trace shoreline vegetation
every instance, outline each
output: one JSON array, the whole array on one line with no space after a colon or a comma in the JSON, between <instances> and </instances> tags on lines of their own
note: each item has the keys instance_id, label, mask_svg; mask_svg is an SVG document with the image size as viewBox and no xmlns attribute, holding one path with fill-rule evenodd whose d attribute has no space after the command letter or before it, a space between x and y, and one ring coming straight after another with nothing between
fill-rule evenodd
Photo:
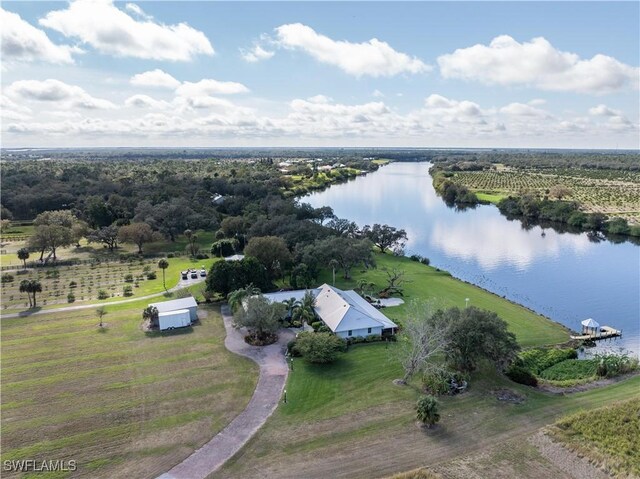
<instances>
[{"instance_id":1,"label":"shoreline vegetation","mask_svg":"<svg viewBox=\"0 0 640 479\"><path fill-rule=\"evenodd\" d=\"M591 169L587 168L579 169L542 168L538 167L477 161L459 161L448 159L434 164L430 169L434 188L448 205L464 209L481 204L495 204L502 215L511 220L517 219L526 227L538 225L555 229L560 232L587 232L595 242L605 238L615 242L629 240L637 243L640 236L640 185L640 174L630 171ZM598 200L609 202L609 207L597 207Z\"/></svg>"}]
</instances>

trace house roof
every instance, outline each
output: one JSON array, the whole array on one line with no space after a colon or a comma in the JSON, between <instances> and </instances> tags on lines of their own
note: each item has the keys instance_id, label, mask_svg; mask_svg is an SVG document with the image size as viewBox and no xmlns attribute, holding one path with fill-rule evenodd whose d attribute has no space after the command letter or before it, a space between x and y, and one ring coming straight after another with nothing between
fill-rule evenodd
<instances>
[{"instance_id":1,"label":"house roof","mask_svg":"<svg viewBox=\"0 0 640 479\"><path fill-rule=\"evenodd\" d=\"M239 261L243 259L244 259L245 256L241 254L235 254L231 256L229 256L224 258L225 261Z\"/></svg>"},{"instance_id":2,"label":"house roof","mask_svg":"<svg viewBox=\"0 0 640 479\"><path fill-rule=\"evenodd\" d=\"M334 333L352 330L381 327L384 329L398 327L390 320L383 314L367 302L354 291L343 291L324 283L316 297L315 311L318 315Z\"/></svg>"},{"instance_id":3,"label":"house roof","mask_svg":"<svg viewBox=\"0 0 640 479\"><path fill-rule=\"evenodd\" d=\"M197 307L197 303L193 297L189 296L190 297L183 298L162 302L149 304L149 306L155 306L159 313L171 312L173 311L191 308L192 307Z\"/></svg>"}]
</instances>

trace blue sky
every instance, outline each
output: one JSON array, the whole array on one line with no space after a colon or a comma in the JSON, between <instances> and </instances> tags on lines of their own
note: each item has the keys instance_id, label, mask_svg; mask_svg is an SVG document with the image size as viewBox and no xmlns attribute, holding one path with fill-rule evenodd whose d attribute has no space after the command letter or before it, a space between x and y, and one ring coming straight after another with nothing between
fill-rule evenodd
<instances>
[{"instance_id":1,"label":"blue sky","mask_svg":"<svg viewBox=\"0 0 640 479\"><path fill-rule=\"evenodd\" d=\"M111 2L107 0L77 0L73 2L3 2L2 89L2 144L9 147L36 146L428 146L638 148L640 28L639 2Z\"/></svg>"}]
</instances>

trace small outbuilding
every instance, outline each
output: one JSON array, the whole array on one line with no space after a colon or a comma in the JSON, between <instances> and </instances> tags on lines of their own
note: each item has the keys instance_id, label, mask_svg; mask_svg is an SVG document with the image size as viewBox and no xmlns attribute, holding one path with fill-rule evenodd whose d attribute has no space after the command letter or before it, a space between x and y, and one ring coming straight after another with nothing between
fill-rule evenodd
<instances>
[{"instance_id":1,"label":"small outbuilding","mask_svg":"<svg viewBox=\"0 0 640 479\"><path fill-rule=\"evenodd\" d=\"M600 333L600 324L592 318L587 318L589 319L584 320L581 322L582 326L583 334L596 334Z\"/></svg>"},{"instance_id":2,"label":"small outbuilding","mask_svg":"<svg viewBox=\"0 0 640 479\"><path fill-rule=\"evenodd\" d=\"M158 310L159 316L165 313L169 313L184 310L188 310L191 323L192 322L197 321L197 303L193 297L189 295L189 297L179 299L156 303L149 304L149 306L154 306Z\"/></svg>"}]
</instances>

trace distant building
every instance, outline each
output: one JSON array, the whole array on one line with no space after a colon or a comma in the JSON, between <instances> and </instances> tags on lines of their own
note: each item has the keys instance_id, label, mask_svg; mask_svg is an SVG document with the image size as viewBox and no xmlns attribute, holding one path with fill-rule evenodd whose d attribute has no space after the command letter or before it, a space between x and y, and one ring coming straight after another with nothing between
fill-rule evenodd
<instances>
[{"instance_id":1,"label":"distant building","mask_svg":"<svg viewBox=\"0 0 640 479\"><path fill-rule=\"evenodd\" d=\"M229 256L224 258L225 261L241 261L245 256L241 254L234 254L236 255Z\"/></svg>"},{"instance_id":2,"label":"distant building","mask_svg":"<svg viewBox=\"0 0 640 479\"><path fill-rule=\"evenodd\" d=\"M215 194L211 196L211 201L213 205L220 205L224 203L225 199L226 198L222 195L218 194Z\"/></svg>"}]
</instances>

